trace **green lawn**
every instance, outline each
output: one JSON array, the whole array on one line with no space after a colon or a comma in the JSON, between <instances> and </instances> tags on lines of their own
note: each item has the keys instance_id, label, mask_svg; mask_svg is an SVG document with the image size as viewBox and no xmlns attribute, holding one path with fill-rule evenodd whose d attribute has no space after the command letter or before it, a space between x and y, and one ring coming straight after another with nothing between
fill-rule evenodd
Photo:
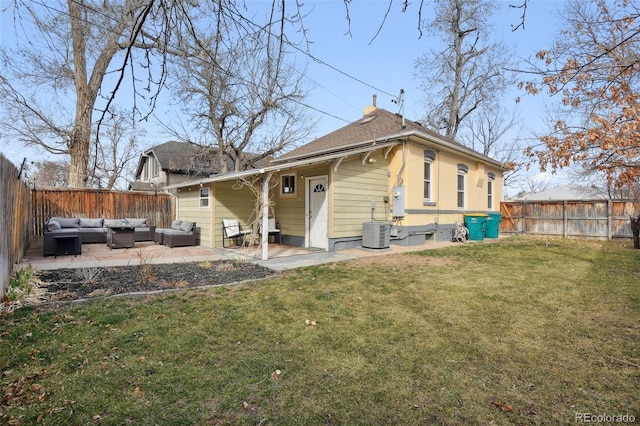
<instances>
[{"instance_id":1,"label":"green lawn","mask_svg":"<svg viewBox=\"0 0 640 426\"><path fill-rule=\"evenodd\" d=\"M3 392L0 423L29 424L145 424L150 425L285 424L388 425L413 424L533 424L574 423L577 412L595 415L631 415L640 420L640 251L632 250L630 242L600 242L510 238L497 243L459 245L437 250L299 269L268 281L146 298L118 298L40 309L24 308L0 319L0 380Z\"/></svg>"}]
</instances>

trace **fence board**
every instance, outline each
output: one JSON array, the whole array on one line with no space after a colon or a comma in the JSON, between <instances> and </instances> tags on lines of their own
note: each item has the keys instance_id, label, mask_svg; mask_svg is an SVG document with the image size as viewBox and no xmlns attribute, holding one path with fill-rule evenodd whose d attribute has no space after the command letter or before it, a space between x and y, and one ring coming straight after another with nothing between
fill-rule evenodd
<instances>
[{"instance_id":1,"label":"fence board","mask_svg":"<svg viewBox=\"0 0 640 426\"><path fill-rule=\"evenodd\" d=\"M26 183L20 179L19 171L13 163L0 154L0 299L4 294L4 290L8 280L13 271L13 265L21 261L24 253L29 243L29 232L30 190Z\"/></svg>"},{"instance_id":2,"label":"fence board","mask_svg":"<svg viewBox=\"0 0 640 426\"><path fill-rule=\"evenodd\" d=\"M530 235L538 235L557 236L567 238L591 238L595 239L632 238L630 223L630 217L636 217L640 214L640 210L637 203L629 200L584 200L572 201L510 201L501 203L501 211L502 217L500 227L501 232L505 234L519 233Z\"/></svg>"}]
</instances>

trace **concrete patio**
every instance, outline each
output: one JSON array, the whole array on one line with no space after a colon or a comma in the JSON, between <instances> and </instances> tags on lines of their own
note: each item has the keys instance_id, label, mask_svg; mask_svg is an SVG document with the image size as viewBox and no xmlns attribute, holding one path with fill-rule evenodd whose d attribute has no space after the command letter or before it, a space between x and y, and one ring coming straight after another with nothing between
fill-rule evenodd
<instances>
[{"instance_id":1,"label":"concrete patio","mask_svg":"<svg viewBox=\"0 0 640 426\"><path fill-rule=\"evenodd\" d=\"M49 256L44 258L42 242L32 242L18 268L30 265L39 270L70 268L86 268L137 265L141 263L159 264L212 261L240 259L261 265L277 271L366 257L377 256L444 247L456 243L446 242L434 243L430 242L417 246L406 247L393 245L387 249L370 249L356 248L335 252L331 252L274 244L269 245L269 260L264 261L260 259L261 250L259 246L248 248L231 248L223 249L198 246L172 248L150 242L136 242L135 248L111 249L105 244L84 244L80 255Z\"/></svg>"}]
</instances>

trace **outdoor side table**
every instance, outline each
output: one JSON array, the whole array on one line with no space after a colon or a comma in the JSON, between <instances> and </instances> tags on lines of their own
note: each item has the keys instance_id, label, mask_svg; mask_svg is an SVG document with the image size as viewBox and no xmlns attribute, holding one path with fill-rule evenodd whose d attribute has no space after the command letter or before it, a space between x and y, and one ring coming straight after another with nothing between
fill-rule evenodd
<instances>
[{"instance_id":1,"label":"outdoor side table","mask_svg":"<svg viewBox=\"0 0 640 426\"><path fill-rule=\"evenodd\" d=\"M68 255L72 254L76 256L81 253L82 244L81 237L78 233L66 233L54 237L55 245L55 251L54 258L57 258L58 255Z\"/></svg>"},{"instance_id":2,"label":"outdoor side table","mask_svg":"<svg viewBox=\"0 0 640 426\"><path fill-rule=\"evenodd\" d=\"M135 234L133 226L120 225L116 226L108 226L107 242L108 247L112 249L116 248L133 248L135 244Z\"/></svg>"}]
</instances>

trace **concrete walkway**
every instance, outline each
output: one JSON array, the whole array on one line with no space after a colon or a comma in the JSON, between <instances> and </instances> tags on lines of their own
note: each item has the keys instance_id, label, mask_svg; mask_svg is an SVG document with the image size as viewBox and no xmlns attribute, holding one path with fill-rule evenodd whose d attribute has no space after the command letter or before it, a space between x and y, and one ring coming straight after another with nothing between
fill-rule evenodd
<instances>
[{"instance_id":1,"label":"concrete walkway","mask_svg":"<svg viewBox=\"0 0 640 426\"><path fill-rule=\"evenodd\" d=\"M428 242L422 245L408 247L393 245L387 249L370 249L356 248L333 252L328 252L271 244L269 250L271 258L266 261L260 260L260 248L244 249L220 249L197 246L193 247L179 247L171 248L151 242L137 242L135 248L125 249L110 249L104 244L86 244L82 246L82 254L77 256L69 255L54 257L44 257L42 243L35 242L27 251L24 258L16 268L21 268L30 264L38 270L44 270L68 268L87 268L137 265L141 263L157 264L214 261L238 259L258 264L277 271L349 260L359 258L385 255L445 247L457 244L450 242Z\"/></svg>"}]
</instances>

